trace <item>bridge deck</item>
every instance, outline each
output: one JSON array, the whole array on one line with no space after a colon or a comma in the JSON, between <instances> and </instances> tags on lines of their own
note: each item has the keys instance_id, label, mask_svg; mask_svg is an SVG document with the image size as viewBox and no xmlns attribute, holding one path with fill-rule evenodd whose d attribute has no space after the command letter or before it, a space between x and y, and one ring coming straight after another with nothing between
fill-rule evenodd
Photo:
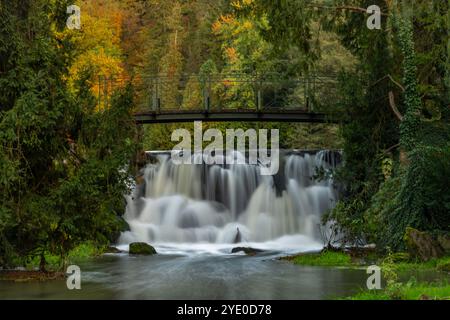
<instances>
[{"instance_id":1,"label":"bridge deck","mask_svg":"<svg viewBox=\"0 0 450 320\"><path fill-rule=\"evenodd\" d=\"M302 110L280 110L276 111L264 110L227 110L215 111L175 110L173 111L145 112L137 113L134 115L136 123L140 124L163 123L174 123L200 121L208 122L231 121L269 122L286 122L309 123L336 123L331 119L327 118L325 114L309 112Z\"/></svg>"},{"instance_id":2,"label":"bridge deck","mask_svg":"<svg viewBox=\"0 0 450 320\"><path fill-rule=\"evenodd\" d=\"M215 121L296 122L319 123L337 123L329 117L313 110L320 110L320 106L328 106L334 103L336 99L337 79L333 76L328 76L311 74L301 77L288 78L284 75L275 73L259 74L234 74L180 75L161 75L139 78L134 83L136 94L134 102L138 110L144 110L134 115L136 123L140 124L203 121ZM102 107L110 107L112 94L116 87L122 87L125 80L119 81L115 78L98 78L98 105Z\"/></svg>"}]
</instances>

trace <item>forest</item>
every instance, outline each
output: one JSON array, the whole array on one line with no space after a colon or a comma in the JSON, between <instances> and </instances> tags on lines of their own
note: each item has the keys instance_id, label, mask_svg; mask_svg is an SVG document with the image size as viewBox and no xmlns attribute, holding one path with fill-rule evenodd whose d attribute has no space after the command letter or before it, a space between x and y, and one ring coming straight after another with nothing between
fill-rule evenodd
<instances>
[{"instance_id":1,"label":"forest","mask_svg":"<svg viewBox=\"0 0 450 320\"><path fill-rule=\"evenodd\" d=\"M324 244L332 251L339 247L375 245L378 256L388 256L393 264L408 251L410 261L420 262L442 258L449 272L450 212L450 39L450 2L422 0L103 0L0 0L0 265L4 270L19 267L36 268L43 271L64 269L75 252L85 249L96 253L112 245L129 226L123 217L127 204L124 198L140 173L143 151L170 150L174 144L169 138L175 128L193 129L192 122L136 126L133 115L153 107L149 81L157 76L166 79L159 89L161 108L191 110L202 105L206 82L213 76L224 80L213 84L210 89L213 97L231 109L256 108L252 85L236 79L273 74L281 80L308 77L332 77L333 88L319 87L312 98L314 111L327 114L331 123L315 124L280 122L233 122L203 123L203 128L275 128L280 130L281 149L336 150L342 151L342 164L330 173L342 192L334 208L324 214L321 223L335 226ZM304 100L305 89L299 84L275 82L270 90L278 92L274 100L286 104ZM369 29L365 23L370 15L365 11L371 4L381 8L381 28ZM69 5L80 7L81 29L67 27Z\"/></svg>"}]
</instances>

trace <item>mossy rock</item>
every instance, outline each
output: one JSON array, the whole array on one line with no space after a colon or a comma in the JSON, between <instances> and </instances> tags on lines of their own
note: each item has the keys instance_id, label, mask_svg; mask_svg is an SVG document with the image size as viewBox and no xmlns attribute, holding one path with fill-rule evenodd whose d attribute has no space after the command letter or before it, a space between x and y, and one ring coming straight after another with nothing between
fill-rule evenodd
<instances>
[{"instance_id":1,"label":"mossy rock","mask_svg":"<svg viewBox=\"0 0 450 320\"><path fill-rule=\"evenodd\" d=\"M129 254L140 255L150 255L157 254L156 250L150 245L146 243L138 242L136 243L131 243L129 246Z\"/></svg>"},{"instance_id":2,"label":"mossy rock","mask_svg":"<svg viewBox=\"0 0 450 320\"><path fill-rule=\"evenodd\" d=\"M444 250L439 243L431 235L426 232L422 232L408 226L404 238L409 252L411 256L416 257L423 261L427 261L434 258L441 258L444 254Z\"/></svg>"}]
</instances>

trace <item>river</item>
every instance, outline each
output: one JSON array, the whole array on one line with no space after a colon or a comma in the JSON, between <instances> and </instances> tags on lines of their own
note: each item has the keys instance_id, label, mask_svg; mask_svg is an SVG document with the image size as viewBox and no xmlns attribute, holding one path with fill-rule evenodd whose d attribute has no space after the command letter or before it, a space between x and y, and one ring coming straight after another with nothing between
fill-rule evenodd
<instances>
[{"instance_id":1,"label":"river","mask_svg":"<svg viewBox=\"0 0 450 320\"><path fill-rule=\"evenodd\" d=\"M82 290L67 291L65 281L54 281L42 283L0 283L0 297L14 299L29 298L36 299L174 299L322 299L346 296L366 286L367 273L363 270L296 266L288 262L278 260L279 256L308 251L321 250L325 229L320 230L321 215L335 205L338 193L330 174L320 181L314 178L318 167L330 173L340 161L340 153L329 151L309 152L289 151L282 154L277 165L281 170L274 176L264 176L260 174L261 164L227 164L229 159L225 159L224 165L175 165L168 154L160 154L142 171L143 181L127 199L128 206L124 217L131 229L122 234L116 245L125 252L132 241L146 242L154 245L159 254L152 256L131 256L126 253L105 256L80 264L81 272ZM264 251L254 257L231 253L232 248L238 246L253 247ZM231 158L243 158L242 154L232 153Z\"/></svg>"},{"instance_id":2,"label":"river","mask_svg":"<svg viewBox=\"0 0 450 320\"><path fill-rule=\"evenodd\" d=\"M251 257L237 254L233 255L201 253L203 254L162 254L151 256L129 256L128 254L108 255L80 264L81 272L81 290L68 290L65 281L34 282L18 283L1 281L0 286L0 296L4 299L187 299L236 299L240 300L257 299L327 299L346 296L356 292L365 285L367 277L365 270L354 269L311 267L298 266L288 262L275 259L280 253L268 253Z\"/></svg>"}]
</instances>

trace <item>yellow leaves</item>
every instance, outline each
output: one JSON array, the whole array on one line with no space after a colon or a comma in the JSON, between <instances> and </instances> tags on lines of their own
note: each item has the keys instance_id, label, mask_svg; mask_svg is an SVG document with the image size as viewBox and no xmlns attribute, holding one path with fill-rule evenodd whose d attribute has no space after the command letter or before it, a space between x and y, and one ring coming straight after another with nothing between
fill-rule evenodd
<instances>
[{"instance_id":1,"label":"yellow leaves","mask_svg":"<svg viewBox=\"0 0 450 320\"><path fill-rule=\"evenodd\" d=\"M243 22L242 27L245 30L252 30L253 28L253 23L251 21L247 20Z\"/></svg>"},{"instance_id":2,"label":"yellow leaves","mask_svg":"<svg viewBox=\"0 0 450 320\"><path fill-rule=\"evenodd\" d=\"M91 50L82 55L80 55L74 65L70 69L70 73L73 78L76 78L82 72L86 70L92 70L95 75L106 77L118 76L122 75L124 71L121 65L121 59L107 54L103 48L99 48L98 50Z\"/></svg>"},{"instance_id":3,"label":"yellow leaves","mask_svg":"<svg viewBox=\"0 0 450 320\"><path fill-rule=\"evenodd\" d=\"M239 1L235 1L231 3L231 6L236 9L238 10L242 8L241 2Z\"/></svg>"},{"instance_id":4,"label":"yellow leaves","mask_svg":"<svg viewBox=\"0 0 450 320\"><path fill-rule=\"evenodd\" d=\"M231 3L231 6L237 10L240 10L253 4L254 2L254 0L238 0Z\"/></svg>"},{"instance_id":5,"label":"yellow leaves","mask_svg":"<svg viewBox=\"0 0 450 320\"><path fill-rule=\"evenodd\" d=\"M84 70L92 70L93 75L95 75L91 88L91 92L95 97L108 96L112 93L114 87L122 86L124 84L117 81L122 78L123 78L124 72L122 65L121 59L107 54L104 48L99 48L95 50L91 50L79 56L76 62L70 69L70 80L74 80L78 78ZM104 107L99 106L99 110Z\"/></svg>"},{"instance_id":6,"label":"yellow leaves","mask_svg":"<svg viewBox=\"0 0 450 320\"><path fill-rule=\"evenodd\" d=\"M121 45L121 37L126 13L120 3L115 1L88 1L86 0L81 2L82 12L82 30L72 33L73 38L77 52L77 56L75 61L69 70L69 83L72 83L81 76L82 73L89 70L93 76L91 89L94 96L99 97L109 97L113 90L112 86L116 87L124 85L118 82L118 80L125 77L125 71L123 67L123 59ZM98 79L109 79L109 81L103 80L99 83ZM102 109L102 104L97 108Z\"/></svg>"}]
</instances>

